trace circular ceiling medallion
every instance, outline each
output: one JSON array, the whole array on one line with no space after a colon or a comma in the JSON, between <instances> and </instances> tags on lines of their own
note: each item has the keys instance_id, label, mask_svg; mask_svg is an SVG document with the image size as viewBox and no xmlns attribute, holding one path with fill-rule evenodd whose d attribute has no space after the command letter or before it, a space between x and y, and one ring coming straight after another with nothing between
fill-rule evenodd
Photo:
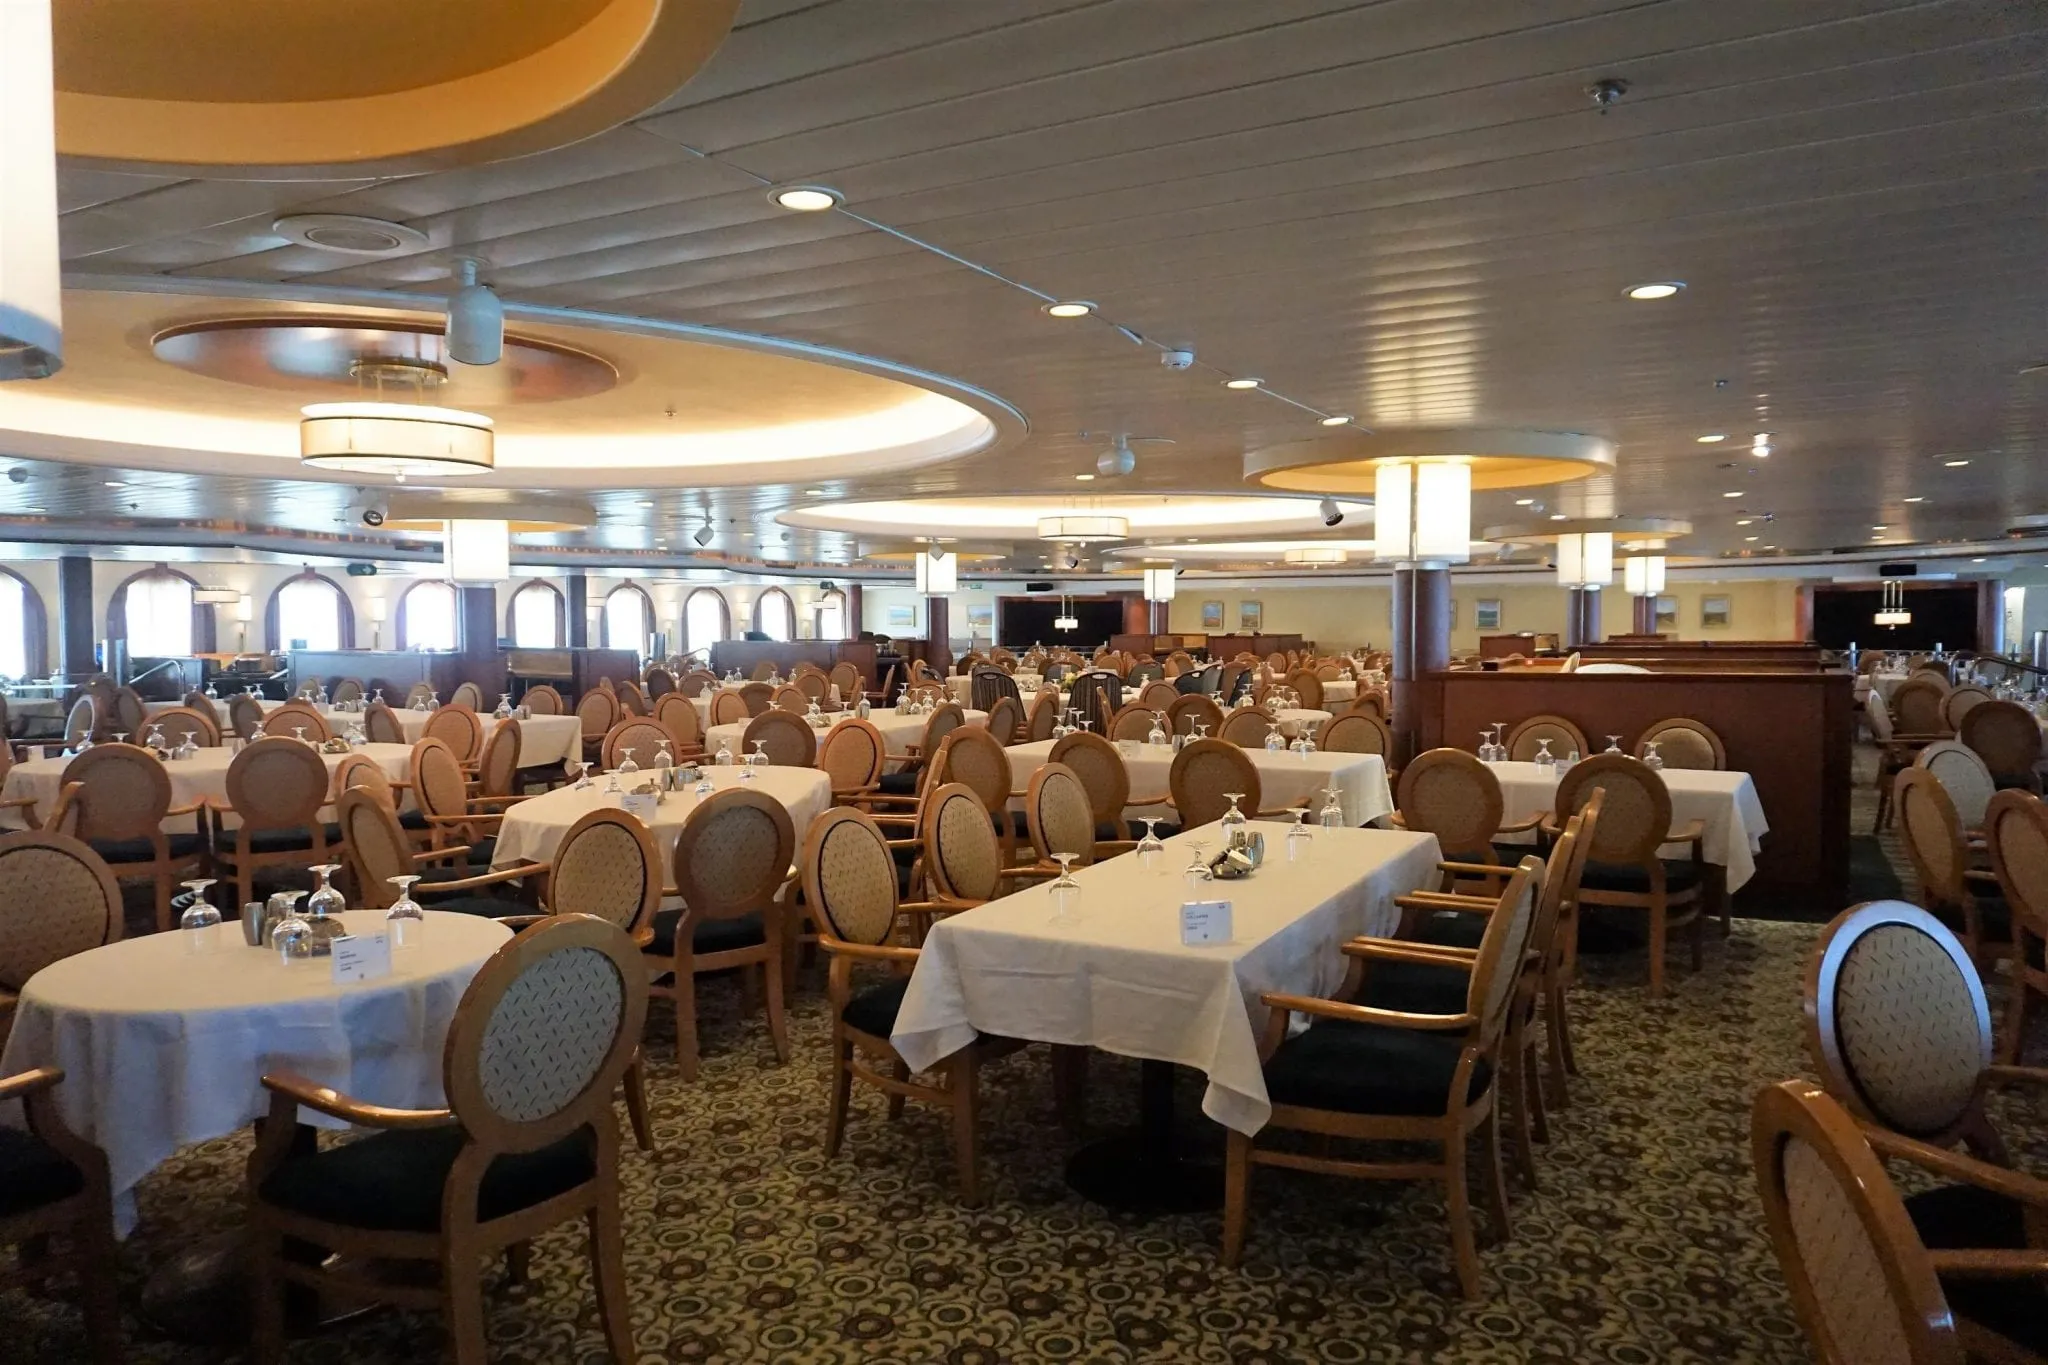
<instances>
[{"instance_id":1,"label":"circular ceiling medallion","mask_svg":"<svg viewBox=\"0 0 2048 1365\"><path fill-rule=\"evenodd\" d=\"M611 390L620 378L614 366L601 357L557 343L507 333L501 362L489 367L463 366L448 357L445 333L437 323L393 321L366 324L359 319L297 315L200 321L177 325L155 334L150 346L157 359L194 373L254 387L302 392L311 384L370 398L378 391L377 374L412 369L452 377L465 403L480 405L548 402L588 397ZM393 384L394 396L409 396L412 384Z\"/></svg>"},{"instance_id":2,"label":"circular ceiling medallion","mask_svg":"<svg viewBox=\"0 0 2048 1365\"><path fill-rule=\"evenodd\" d=\"M586 529L597 523L597 512L587 500L549 497L507 490L449 489L426 493L397 493L389 496L383 531L438 532L448 519L478 519L505 520L514 534L563 533Z\"/></svg>"},{"instance_id":3,"label":"circular ceiling medallion","mask_svg":"<svg viewBox=\"0 0 2048 1365\"><path fill-rule=\"evenodd\" d=\"M1472 489L1499 489L1563 482L1614 468L1616 449L1611 441L1580 433L1488 428L1431 428L1348 432L1261 448L1244 454L1245 482L1273 489L1343 495L1371 494L1377 465L1389 462L1454 461L1470 465Z\"/></svg>"},{"instance_id":4,"label":"circular ceiling medallion","mask_svg":"<svg viewBox=\"0 0 2048 1365\"><path fill-rule=\"evenodd\" d=\"M373 257L426 246L429 240L424 232L404 224L357 215L329 214L299 214L279 218L272 223L274 233L294 243L347 255Z\"/></svg>"},{"instance_id":5,"label":"circular ceiling medallion","mask_svg":"<svg viewBox=\"0 0 2048 1365\"><path fill-rule=\"evenodd\" d=\"M185 0L97 0L54 6L53 28L58 144L64 156L103 169L180 170L213 178L328 178L404 174L493 161L569 144L619 125L661 103L701 68L727 36L739 0L493 0L486 6L392 0Z\"/></svg>"}]
</instances>

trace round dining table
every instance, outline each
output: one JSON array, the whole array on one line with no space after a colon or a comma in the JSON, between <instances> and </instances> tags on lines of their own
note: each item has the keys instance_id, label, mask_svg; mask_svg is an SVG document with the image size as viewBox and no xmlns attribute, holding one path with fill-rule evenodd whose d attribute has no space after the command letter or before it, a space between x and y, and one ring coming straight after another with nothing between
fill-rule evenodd
<instances>
[{"instance_id":1,"label":"round dining table","mask_svg":"<svg viewBox=\"0 0 2048 1365\"><path fill-rule=\"evenodd\" d=\"M203 800L220 808L228 805L226 782L228 769L237 751L232 740L219 746L201 747L193 757L166 759L165 768L171 784L171 805L178 808ZM54 808L62 788L62 776L72 757L55 752L49 757L34 758L13 765L0 788L0 798L26 797L35 799L35 816L40 821ZM368 755L392 781L407 781L411 750L410 745L365 743L342 753L320 753L330 775L349 754ZM19 807L0 809L0 828L22 827L25 823ZM174 816L163 825L168 833L192 830L194 816ZM230 827L239 822L230 817L223 822ZM58 745L43 746L54 751Z\"/></svg>"},{"instance_id":2,"label":"round dining table","mask_svg":"<svg viewBox=\"0 0 2048 1365\"><path fill-rule=\"evenodd\" d=\"M288 1070L371 1103L406 1109L443 1106L441 1049L447 1029L469 981L511 934L507 927L487 918L428 911L416 944L394 948L390 975L370 981L336 985L326 957L286 963L271 949L246 946L239 921L122 940L55 962L25 982L0 1064L0 1075L52 1065L66 1072L53 1097L67 1126L107 1153L119 1232L125 1236L135 1225L134 1186L181 1147L234 1133L269 1111L263 1075ZM360 936L385 932L383 911L345 912L345 929ZM339 1128L339 1121L302 1112L302 1122Z\"/></svg>"}]
</instances>

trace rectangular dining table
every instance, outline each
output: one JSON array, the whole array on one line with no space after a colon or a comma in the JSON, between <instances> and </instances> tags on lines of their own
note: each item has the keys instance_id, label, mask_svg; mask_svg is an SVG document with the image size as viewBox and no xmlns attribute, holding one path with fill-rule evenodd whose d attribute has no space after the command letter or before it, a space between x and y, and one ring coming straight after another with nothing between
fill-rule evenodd
<instances>
[{"instance_id":1,"label":"rectangular dining table","mask_svg":"<svg viewBox=\"0 0 2048 1365\"><path fill-rule=\"evenodd\" d=\"M1335 785L1346 826L1362 826L1393 812L1394 804L1384 759L1381 755L1318 750L1307 754L1245 749L1260 777L1262 808L1269 811L1298 807L1306 802L1318 810L1323 803L1322 791ZM1131 791L1137 795L1166 795L1174 751L1168 746L1126 741L1119 744L1130 778ZM1054 740L1044 740L1010 747L1014 791L1023 791L1035 771L1049 761ZM1129 806L1125 818L1135 820L1149 816L1172 817L1168 806Z\"/></svg>"},{"instance_id":2,"label":"rectangular dining table","mask_svg":"<svg viewBox=\"0 0 2048 1365\"><path fill-rule=\"evenodd\" d=\"M906 755L911 747L919 744L930 719L929 715L912 715L892 707L872 707L868 719L882 735L886 754L900 757ZM747 725L744 721L710 726L705 732L704 747L706 753L715 756L722 744L728 745L736 760L745 752L741 742ZM853 711L843 711L826 714L830 724L817 730L818 741L822 744L829 730L853 716ZM971 724L986 723L987 712L963 708L964 721Z\"/></svg>"},{"instance_id":3,"label":"rectangular dining table","mask_svg":"<svg viewBox=\"0 0 2048 1365\"><path fill-rule=\"evenodd\" d=\"M1672 823L1675 828L1700 819L1704 828L1702 854L1708 863L1724 870L1726 890L1732 893L1750 880L1755 872L1755 859L1769 826L1752 780L1747 773L1712 770L1665 768L1660 772L1672 800ZM1506 823L1514 823L1553 809L1560 776L1531 762L1503 762L1488 764L1502 786ZM1666 858L1690 857L1688 845L1671 845L1661 851Z\"/></svg>"}]
</instances>

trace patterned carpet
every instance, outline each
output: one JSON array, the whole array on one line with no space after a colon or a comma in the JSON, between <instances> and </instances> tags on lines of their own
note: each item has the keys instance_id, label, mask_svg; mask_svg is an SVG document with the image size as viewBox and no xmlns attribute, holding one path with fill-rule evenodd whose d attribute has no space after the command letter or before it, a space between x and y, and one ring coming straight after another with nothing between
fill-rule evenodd
<instances>
[{"instance_id":1,"label":"patterned carpet","mask_svg":"<svg viewBox=\"0 0 2048 1365\"><path fill-rule=\"evenodd\" d=\"M1487 1296L1469 1305L1457 1297L1438 1196L1420 1187L1259 1171L1246 1265L1234 1272L1217 1264L1218 1215L1128 1221L1069 1194L1060 1177L1069 1142L1055 1122L1045 1049L1029 1049L985 1072L988 1207L967 1212L953 1202L948 1135L940 1114L914 1106L891 1125L878 1098L859 1094L841 1158L823 1159L826 1012L813 974L793 1011L794 1061L776 1068L759 1018L740 1018L736 986L714 982L705 990L704 1077L689 1087L674 1080L666 1020L655 1026L649 1049L659 1154L626 1153L627 1260L641 1360L743 1362L1317 1362L1795 1362L1807 1359L1761 1226L1747 1149L1747 1104L1758 1086L1803 1071L1798 999L1815 926L1738 920L1728 940L1710 930L1706 969L1695 976L1674 952L1671 995L1654 1005L1644 997L1640 954L1591 961L1574 999L1583 1075L1538 1156L1541 1192L1513 1189L1513 1238L1481 1248ZM536 1245L532 1286L492 1298L492 1359L505 1362L595 1362L605 1358L579 1230L563 1227ZM186 1151L141 1188L142 1229L123 1249L131 1303L147 1270L199 1233L234 1226L245 1142L237 1137ZM292 1361L359 1365L440 1360L443 1339L434 1317L384 1312L294 1346ZM52 1363L85 1359L74 1310L16 1292L0 1295L1 1357ZM1091 1123L1102 1128L1131 1116L1136 1065L1098 1056L1091 1075ZM230 1356L156 1338L130 1316L131 1360L183 1365ZM1183 1077L1182 1114L1194 1114L1196 1077Z\"/></svg>"}]
</instances>

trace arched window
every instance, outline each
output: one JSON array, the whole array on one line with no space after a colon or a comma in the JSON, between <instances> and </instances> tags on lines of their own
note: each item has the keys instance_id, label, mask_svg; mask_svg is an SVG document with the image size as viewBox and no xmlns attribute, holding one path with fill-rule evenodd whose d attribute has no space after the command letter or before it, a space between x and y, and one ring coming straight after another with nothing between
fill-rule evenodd
<instances>
[{"instance_id":1,"label":"arched window","mask_svg":"<svg viewBox=\"0 0 2048 1365\"><path fill-rule=\"evenodd\" d=\"M459 594L453 584L439 580L421 580L409 587L398 601L397 644L400 649L424 649L452 651L459 648Z\"/></svg>"},{"instance_id":2,"label":"arched window","mask_svg":"<svg viewBox=\"0 0 2048 1365\"><path fill-rule=\"evenodd\" d=\"M754 629L767 635L771 640L784 642L792 640L795 634L795 615L793 602L786 592L778 588L771 588L760 594L755 603L754 616Z\"/></svg>"},{"instance_id":3,"label":"arched window","mask_svg":"<svg viewBox=\"0 0 2048 1365\"><path fill-rule=\"evenodd\" d=\"M628 583L613 589L605 598L602 619L602 647L645 653L655 618L651 600L643 589L634 584Z\"/></svg>"},{"instance_id":4,"label":"arched window","mask_svg":"<svg viewBox=\"0 0 2048 1365\"><path fill-rule=\"evenodd\" d=\"M706 652L714 644L727 640L730 635L730 611L723 595L712 588L697 588L685 601L683 613L684 651L690 653Z\"/></svg>"},{"instance_id":5,"label":"arched window","mask_svg":"<svg viewBox=\"0 0 2048 1365\"><path fill-rule=\"evenodd\" d=\"M835 589L821 597L814 606L816 638L823 640L842 640L847 638L846 623L846 597L842 591Z\"/></svg>"},{"instance_id":6,"label":"arched window","mask_svg":"<svg viewBox=\"0 0 2048 1365\"><path fill-rule=\"evenodd\" d=\"M508 611L507 633L516 648L528 649L558 648L565 645L566 605L562 593L550 583L536 578L521 586L512 596Z\"/></svg>"},{"instance_id":7,"label":"arched window","mask_svg":"<svg viewBox=\"0 0 2048 1365\"><path fill-rule=\"evenodd\" d=\"M46 671L43 655L46 631L46 619L40 596L27 581L11 570L0 567L0 677L17 678L43 675Z\"/></svg>"},{"instance_id":8,"label":"arched window","mask_svg":"<svg viewBox=\"0 0 2048 1365\"><path fill-rule=\"evenodd\" d=\"M272 594L266 609L265 625L268 649L292 649L299 640L307 650L324 651L354 648L353 609L342 589L333 581L309 569L283 582Z\"/></svg>"},{"instance_id":9,"label":"arched window","mask_svg":"<svg viewBox=\"0 0 2048 1365\"><path fill-rule=\"evenodd\" d=\"M193 601L194 580L182 573L161 565L129 577L115 589L107 609L107 636L125 641L131 658L152 657L186 657L198 652L210 652L213 647L213 614L210 608L197 608Z\"/></svg>"}]
</instances>

